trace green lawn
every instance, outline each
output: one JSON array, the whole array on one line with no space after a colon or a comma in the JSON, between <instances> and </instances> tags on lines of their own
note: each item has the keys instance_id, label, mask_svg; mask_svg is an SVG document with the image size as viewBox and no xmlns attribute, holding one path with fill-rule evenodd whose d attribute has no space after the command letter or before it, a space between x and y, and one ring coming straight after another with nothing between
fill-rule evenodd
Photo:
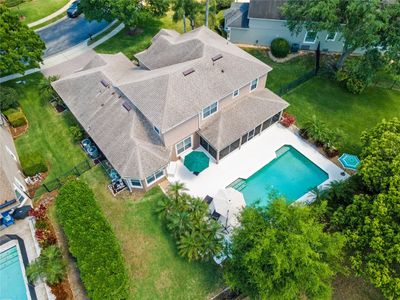
<instances>
[{"instance_id":1,"label":"green lawn","mask_svg":"<svg viewBox=\"0 0 400 300\"><path fill-rule=\"evenodd\" d=\"M16 12L19 16L24 16L25 18L22 23L28 24L43 18L53 13L64 6L69 0L29 0L21 4L12 8L12 10Z\"/></svg>"},{"instance_id":2,"label":"green lawn","mask_svg":"<svg viewBox=\"0 0 400 300\"><path fill-rule=\"evenodd\" d=\"M27 81L24 85L11 82L6 84L17 89L20 98L18 100L29 122L29 128L27 132L15 140L17 150L21 161L27 160L32 153L41 153L45 159L49 170L49 174L47 181L55 178L65 173L79 163L86 159L85 154L78 145L73 143L72 137L68 127L76 123L71 113L67 112L60 114L47 102L42 99L37 88L37 84L43 76L40 72L22 78Z\"/></svg>"},{"instance_id":3,"label":"green lawn","mask_svg":"<svg viewBox=\"0 0 400 300\"><path fill-rule=\"evenodd\" d=\"M172 14L170 11L165 17L158 19L152 19L147 22L139 28L144 31L138 35L127 35L128 29L126 28L105 42L95 48L96 52L103 53L115 53L122 52L131 59L133 59L135 54L146 49L151 44L151 40L158 31L163 28L173 29L179 32L183 32L183 25L182 20L176 23L172 21ZM190 30L189 22L187 20L187 29Z\"/></svg>"},{"instance_id":4,"label":"green lawn","mask_svg":"<svg viewBox=\"0 0 400 300\"><path fill-rule=\"evenodd\" d=\"M100 167L96 167L81 176L91 187L104 213L110 222L119 241L129 270L131 282L131 299L204 299L216 292L221 285L221 273L214 263L190 263L178 256L175 245L170 235L165 229L155 211L157 200L165 196L159 188L153 189L147 193L138 201L133 200L133 196L127 193L114 197L106 188L108 180Z\"/></svg>"}]
</instances>

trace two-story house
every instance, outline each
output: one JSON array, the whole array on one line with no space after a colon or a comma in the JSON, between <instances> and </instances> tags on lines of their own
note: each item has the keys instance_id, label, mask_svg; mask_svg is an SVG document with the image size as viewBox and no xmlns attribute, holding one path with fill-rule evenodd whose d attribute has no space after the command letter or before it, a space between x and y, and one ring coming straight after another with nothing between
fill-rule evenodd
<instances>
[{"instance_id":1,"label":"two-story house","mask_svg":"<svg viewBox=\"0 0 400 300\"><path fill-rule=\"evenodd\" d=\"M0 113L0 211L8 210L14 207L22 206L28 198L27 191L27 186L25 182L24 177L20 169L20 165L18 156L12 136L9 130L9 126L4 117Z\"/></svg>"},{"instance_id":2,"label":"two-story house","mask_svg":"<svg viewBox=\"0 0 400 300\"><path fill-rule=\"evenodd\" d=\"M153 38L151 46L146 50L136 55L137 63L132 62L122 54L109 55L99 54L80 71L54 82L53 87L85 130L91 137L130 189L147 189L167 174L165 170L170 161L174 161L192 149L203 147L217 162L254 138L280 119L281 113L289 104L264 87L270 67L207 28L201 27L190 32L183 34L163 29Z\"/></svg>"},{"instance_id":3,"label":"two-story house","mask_svg":"<svg viewBox=\"0 0 400 300\"><path fill-rule=\"evenodd\" d=\"M234 2L229 9L224 12L225 20L225 31L227 32L228 38L232 43L270 46L272 41L276 38L284 38L291 44L298 44L301 50L316 50L319 43L321 51L328 52L341 52L343 49L343 40L340 32L328 32L324 31L318 32L303 30L298 34L292 34L286 25L287 22L280 9L287 0L252 0L245 2ZM360 49L355 52L363 52Z\"/></svg>"}]
</instances>

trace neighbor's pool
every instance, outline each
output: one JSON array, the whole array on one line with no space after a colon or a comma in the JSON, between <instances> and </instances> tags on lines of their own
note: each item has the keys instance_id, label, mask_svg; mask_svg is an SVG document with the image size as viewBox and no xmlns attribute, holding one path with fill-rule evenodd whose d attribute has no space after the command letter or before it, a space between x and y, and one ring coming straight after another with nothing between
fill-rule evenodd
<instances>
[{"instance_id":1,"label":"neighbor's pool","mask_svg":"<svg viewBox=\"0 0 400 300\"><path fill-rule=\"evenodd\" d=\"M25 282L23 277L22 266L21 266L17 247L15 246L0 253L0 299L23 300L27 300L27 291Z\"/></svg>"},{"instance_id":2,"label":"neighbor's pool","mask_svg":"<svg viewBox=\"0 0 400 300\"><path fill-rule=\"evenodd\" d=\"M277 157L258 171L245 180L239 189L243 193L247 205L255 204L258 200L258 205L264 206L268 204L272 196L279 195L284 196L288 203L292 203L315 187L319 185L328 179L328 174L321 169L298 151L294 147L286 145L276 151Z\"/></svg>"}]
</instances>

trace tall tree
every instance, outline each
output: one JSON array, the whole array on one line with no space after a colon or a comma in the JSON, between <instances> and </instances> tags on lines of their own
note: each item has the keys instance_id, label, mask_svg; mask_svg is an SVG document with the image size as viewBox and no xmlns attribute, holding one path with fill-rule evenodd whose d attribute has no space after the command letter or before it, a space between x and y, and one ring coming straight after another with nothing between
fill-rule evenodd
<instances>
[{"instance_id":1,"label":"tall tree","mask_svg":"<svg viewBox=\"0 0 400 300\"><path fill-rule=\"evenodd\" d=\"M172 3L172 9L174 12L173 16L173 20L176 22L182 20L183 22L183 29L185 33L186 31L186 19L187 17L190 21L190 25L192 30L195 29L195 19L197 14L201 8L201 3L195 0L173 0Z\"/></svg>"},{"instance_id":2,"label":"tall tree","mask_svg":"<svg viewBox=\"0 0 400 300\"><path fill-rule=\"evenodd\" d=\"M399 39L396 35L399 31L400 25L399 18L400 16L399 1L375 0L317 0L313 1L293 0L288 0L282 7L282 11L287 20L287 25L290 30L297 34L304 28L308 30L317 31L340 32L343 43L344 43L341 55L337 63L337 68L340 69L348 56L359 48L365 48L382 47L383 50L398 49L399 45Z\"/></svg>"},{"instance_id":3,"label":"tall tree","mask_svg":"<svg viewBox=\"0 0 400 300\"><path fill-rule=\"evenodd\" d=\"M227 282L232 288L237 289L255 299L329 299L331 294L330 284L332 277L340 268L340 264L344 239L340 234L329 234L323 231L325 225L319 222L320 216L312 211L310 207L305 207L293 205L287 205L283 199L274 200L267 208L259 208L253 207L245 208L241 215L241 226L234 230L229 258L225 267L224 275ZM322 214L322 210L317 211Z\"/></svg>"},{"instance_id":4,"label":"tall tree","mask_svg":"<svg viewBox=\"0 0 400 300\"><path fill-rule=\"evenodd\" d=\"M17 15L0 3L0 75L8 73L19 73L23 74L28 66L31 67L39 67L39 64L42 60L42 55L45 48L45 44L36 33L27 26L21 23Z\"/></svg>"}]
</instances>

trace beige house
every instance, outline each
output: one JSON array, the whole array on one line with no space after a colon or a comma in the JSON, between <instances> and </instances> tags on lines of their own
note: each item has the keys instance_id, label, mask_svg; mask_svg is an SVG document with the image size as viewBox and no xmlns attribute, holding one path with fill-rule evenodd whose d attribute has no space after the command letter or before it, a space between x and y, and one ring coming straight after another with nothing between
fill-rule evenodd
<instances>
[{"instance_id":1,"label":"beige house","mask_svg":"<svg viewBox=\"0 0 400 300\"><path fill-rule=\"evenodd\" d=\"M27 192L27 187L22 173L20 170L20 165L19 160L12 136L9 130L9 127L4 117L0 113L0 208L0 212L10 209L17 206L21 206L28 199ZM7 201L10 205L5 205Z\"/></svg>"},{"instance_id":2,"label":"beige house","mask_svg":"<svg viewBox=\"0 0 400 300\"><path fill-rule=\"evenodd\" d=\"M231 152L236 150L279 120L282 112L289 104L264 87L270 67L205 27L201 27L190 32L183 34L163 29L152 39L152 45L146 50L136 55L137 63L132 62L122 54L109 55L99 54L87 65L77 72L53 83L54 88L83 127L100 149L131 190L136 188L147 189L166 175L165 170L170 161L176 160L186 153L201 146L218 162Z\"/></svg>"}]
</instances>

